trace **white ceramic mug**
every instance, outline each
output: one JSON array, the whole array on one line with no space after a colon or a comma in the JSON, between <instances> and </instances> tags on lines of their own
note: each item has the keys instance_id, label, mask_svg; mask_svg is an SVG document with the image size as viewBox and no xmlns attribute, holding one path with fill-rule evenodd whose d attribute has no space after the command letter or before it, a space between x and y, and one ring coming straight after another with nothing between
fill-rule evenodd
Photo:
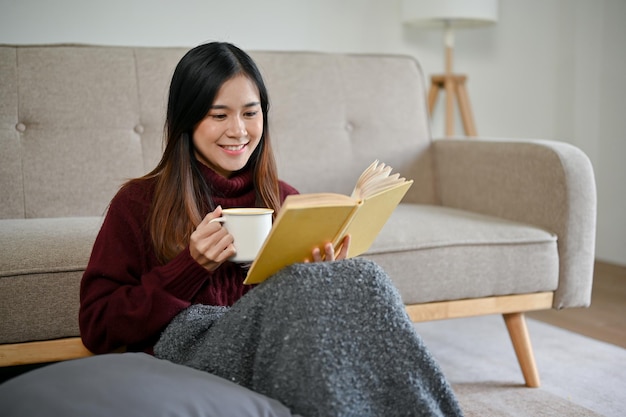
<instances>
[{"instance_id":1,"label":"white ceramic mug","mask_svg":"<svg viewBox=\"0 0 626 417\"><path fill-rule=\"evenodd\" d=\"M236 254L228 260L235 262L242 263L252 262L256 257L272 227L272 216L273 210L268 208L228 208L222 210L222 217L213 219L209 222L221 222L228 231L234 237L234 245L236 249Z\"/></svg>"}]
</instances>

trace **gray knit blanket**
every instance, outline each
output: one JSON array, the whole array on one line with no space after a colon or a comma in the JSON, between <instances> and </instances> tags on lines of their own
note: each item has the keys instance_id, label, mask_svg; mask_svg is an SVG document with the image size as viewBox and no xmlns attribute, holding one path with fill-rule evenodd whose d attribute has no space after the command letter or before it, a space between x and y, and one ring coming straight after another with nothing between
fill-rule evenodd
<instances>
[{"instance_id":1,"label":"gray knit blanket","mask_svg":"<svg viewBox=\"0 0 626 417\"><path fill-rule=\"evenodd\" d=\"M293 265L284 269L249 292L230 308L201 305L193 305L179 314L165 330L154 349L157 357L212 373L280 401L295 413L308 417L355 416L361 417L428 416L462 416L452 389L415 330L407 315L399 294L384 271L376 263L360 258L341 261Z\"/></svg>"}]
</instances>

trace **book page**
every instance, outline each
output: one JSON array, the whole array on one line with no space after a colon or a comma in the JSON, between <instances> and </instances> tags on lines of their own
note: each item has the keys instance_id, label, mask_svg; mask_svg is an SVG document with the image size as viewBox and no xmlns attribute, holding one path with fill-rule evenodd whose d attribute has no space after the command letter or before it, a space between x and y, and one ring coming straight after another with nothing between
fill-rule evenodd
<instances>
[{"instance_id":1,"label":"book page","mask_svg":"<svg viewBox=\"0 0 626 417\"><path fill-rule=\"evenodd\" d=\"M401 178L399 174L391 174L392 168L376 160L365 170L359 178L355 187L352 193L352 197L357 200L364 200L392 188L407 181L405 178Z\"/></svg>"},{"instance_id":2,"label":"book page","mask_svg":"<svg viewBox=\"0 0 626 417\"><path fill-rule=\"evenodd\" d=\"M290 195L288 199L284 202L283 207L291 208L317 206L327 206L347 204L349 205L353 205L357 202L352 197L335 193L311 193L309 194L300 194Z\"/></svg>"}]
</instances>

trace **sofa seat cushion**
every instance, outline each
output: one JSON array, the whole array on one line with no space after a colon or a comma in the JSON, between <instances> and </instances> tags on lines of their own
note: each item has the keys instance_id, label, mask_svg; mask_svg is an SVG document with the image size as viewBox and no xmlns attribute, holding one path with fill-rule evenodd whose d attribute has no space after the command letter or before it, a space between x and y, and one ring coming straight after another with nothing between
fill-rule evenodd
<instances>
[{"instance_id":1,"label":"sofa seat cushion","mask_svg":"<svg viewBox=\"0 0 626 417\"><path fill-rule=\"evenodd\" d=\"M406 304L555 290L558 282L558 259L555 235L539 228L460 210L430 205L400 204L366 256L380 264L391 275ZM5 248L0 253L0 316L9 319L0 321L0 343L12 343L59 338L79 335L77 319L80 280L102 221L100 217L79 218L23 219L0 220L0 247ZM512 269L518 271L517 278L508 273ZM405 265L421 265L417 269Z\"/></svg>"},{"instance_id":2,"label":"sofa seat cushion","mask_svg":"<svg viewBox=\"0 0 626 417\"><path fill-rule=\"evenodd\" d=\"M102 217L68 217L66 218L8 219L0 220L0 245L3 249L0 253L0 277L28 274L54 272L63 272L75 270L84 270L97 234L101 226Z\"/></svg>"},{"instance_id":3,"label":"sofa seat cushion","mask_svg":"<svg viewBox=\"0 0 626 417\"><path fill-rule=\"evenodd\" d=\"M406 304L545 291L554 291L558 283L558 259L556 235L540 228L456 209L432 205L400 204L370 249L365 256L381 264L389 274L398 288ZM508 271L517 271L513 275Z\"/></svg>"},{"instance_id":4,"label":"sofa seat cushion","mask_svg":"<svg viewBox=\"0 0 626 417\"><path fill-rule=\"evenodd\" d=\"M78 326L79 288L81 277L89 259L92 247L102 222L102 217L75 218L19 219L0 219L0 313L0 343L12 343L75 336L79 334Z\"/></svg>"}]
</instances>

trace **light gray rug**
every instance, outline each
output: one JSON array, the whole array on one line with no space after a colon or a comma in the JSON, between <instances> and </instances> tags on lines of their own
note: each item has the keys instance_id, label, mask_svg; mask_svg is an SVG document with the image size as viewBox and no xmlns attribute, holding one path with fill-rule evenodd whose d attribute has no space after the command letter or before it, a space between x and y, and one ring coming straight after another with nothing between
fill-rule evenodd
<instances>
[{"instance_id":1,"label":"light gray rug","mask_svg":"<svg viewBox=\"0 0 626 417\"><path fill-rule=\"evenodd\" d=\"M542 384L538 389L526 388L502 316L479 317L419 323L415 327L441 365L444 372L453 386L463 409L467 417L519 416L595 416L619 417L626 415L626 349L605 343L534 320L526 319Z\"/></svg>"}]
</instances>

